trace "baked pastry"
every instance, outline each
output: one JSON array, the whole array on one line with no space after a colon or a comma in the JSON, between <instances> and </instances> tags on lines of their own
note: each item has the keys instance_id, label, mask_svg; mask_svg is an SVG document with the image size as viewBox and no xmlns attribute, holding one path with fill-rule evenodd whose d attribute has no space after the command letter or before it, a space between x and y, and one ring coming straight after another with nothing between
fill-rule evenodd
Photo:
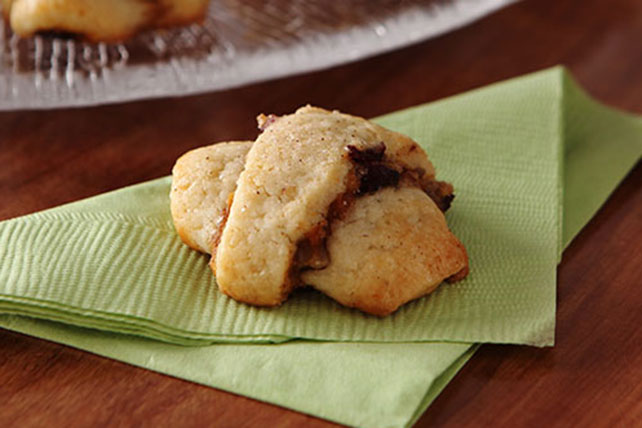
<instances>
[{"instance_id":1,"label":"baked pastry","mask_svg":"<svg viewBox=\"0 0 642 428\"><path fill-rule=\"evenodd\" d=\"M236 188L236 182L244 167L245 157L251 146L251 141L221 143L192 150L181 156L176 162L172 172L173 177L170 198L171 212L176 231L184 242L193 249L210 254L213 241L217 240L231 196Z\"/></svg>"},{"instance_id":2,"label":"baked pastry","mask_svg":"<svg viewBox=\"0 0 642 428\"><path fill-rule=\"evenodd\" d=\"M204 19L209 0L0 0L4 17L16 34L26 37L39 33L48 32L71 34L93 42L103 41L110 42L121 41L144 29L183 25Z\"/></svg>"},{"instance_id":3,"label":"baked pastry","mask_svg":"<svg viewBox=\"0 0 642 428\"><path fill-rule=\"evenodd\" d=\"M344 217L333 222L332 233L328 236L326 246L331 261L323 270L308 269L301 272L302 283L311 285L343 305L356 308L368 313L383 316L394 312L403 304L434 291L445 279L452 282L465 277L468 269L465 248L449 230L443 214L432 200L418 187L389 187L358 199Z\"/></svg>"},{"instance_id":4,"label":"baked pastry","mask_svg":"<svg viewBox=\"0 0 642 428\"><path fill-rule=\"evenodd\" d=\"M348 207L355 194L373 192L379 187L398 184L402 174L412 175L418 182L434 176L434 170L426 155L415 142L408 138L360 118L308 106L299 109L296 113L271 120L261 117L263 131L248 153L244 169L239 178L229 213L213 262L219 287L225 293L238 300L257 305L273 306L282 303L297 284L298 271L308 266L321 267L326 261L318 256L332 218ZM311 248L301 252L310 257L297 254L299 248Z\"/></svg>"},{"instance_id":5,"label":"baked pastry","mask_svg":"<svg viewBox=\"0 0 642 428\"><path fill-rule=\"evenodd\" d=\"M202 251L208 242L213 255L211 264L221 291L240 301L261 305L279 305L296 285L311 285L343 304L377 315L386 315L408 301L431 292L445 279L460 279L467 274L468 262L465 249L448 229L440 207L445 210L452 199L452 186L435 180L433 168L420 146L408 138L356 117L306 106L286 118L260 116L261 127L267 128L250 150L235 192L230 173L239 171L239 161L230 161L234 150L241 160L250 143L220 144L190 152L176 162L172 192L172 212L180 235L187 244ZM218 159L232 163L228 174L219 174ZM214 196L207 198L200 193L204 189ZM228 192L234 195L231 204Z\"/></svg>"}]
</instances>

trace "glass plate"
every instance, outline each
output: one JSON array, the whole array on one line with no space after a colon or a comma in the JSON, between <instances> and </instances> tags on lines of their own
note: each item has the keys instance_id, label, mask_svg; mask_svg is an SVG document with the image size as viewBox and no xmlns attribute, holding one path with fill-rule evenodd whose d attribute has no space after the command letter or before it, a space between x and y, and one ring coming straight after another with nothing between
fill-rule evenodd
<instances>
[{"instance_id":1,"label":"glass plate","mask_svg":"<svg viewBox=\"0 0 642 428\"><path fill-rule=\"evenodd\" d=\"M122 44L92 44L74 40L39 36L23 40L14 34L0 18L0 110L92 105L146 98L200 93L323 68L359 59L414 43L462 26L514 1L506 0L212 0L207 18L202 25L193 25L178 29L143 33Z\"/></svg>"}]
</instances>

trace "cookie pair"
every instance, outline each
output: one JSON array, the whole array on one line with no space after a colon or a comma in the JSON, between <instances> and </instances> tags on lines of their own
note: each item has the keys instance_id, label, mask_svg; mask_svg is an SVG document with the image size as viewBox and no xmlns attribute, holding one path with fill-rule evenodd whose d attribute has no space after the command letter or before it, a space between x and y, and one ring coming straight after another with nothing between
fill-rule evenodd
<instances>
[{"instance_id":1,"label":"cookie pair","mask_svg":"<svg viewBox=\"0 0 642 428\"><path fill-rule=\"evenodd\" d=\"M188 152L174 166L171 199L172 215L179 235L192 248L212 254L211 264L220 290L234 299L254 305L273 306L281 304L295 287L310 285L344 305L377 315L387 315L403 304L431 292L445 279L458 280L467 274L468 262L465 248L448 229L442 210L447 209L452 199L452 186L436 180L434 169L423 150L411 139L361 118L308 106L284 117L260 116L259 123L263 131L255 142L222 143Z\"/></svg>"}]
</instances>

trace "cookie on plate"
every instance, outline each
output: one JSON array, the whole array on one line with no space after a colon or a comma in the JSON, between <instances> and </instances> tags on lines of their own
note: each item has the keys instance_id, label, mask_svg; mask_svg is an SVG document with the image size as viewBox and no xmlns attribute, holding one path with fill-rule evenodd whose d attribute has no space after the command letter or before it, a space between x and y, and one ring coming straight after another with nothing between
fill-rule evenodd
<instances>
[{"instance_id":1,"label":"cookie on plate","mask_svg":"<svg viewBox=\"0 0 642 428\"><path fill-rule=\"evenodd\" d=\"M156 1L142 0L0 0L4 17L16 34L26 37L39 33L58 33L74 35L92 42L113 42L122 41L132 36L137 32L144 29L183 25L204 19L209 0L160 0Z\"/></svg>"}]
</instances>

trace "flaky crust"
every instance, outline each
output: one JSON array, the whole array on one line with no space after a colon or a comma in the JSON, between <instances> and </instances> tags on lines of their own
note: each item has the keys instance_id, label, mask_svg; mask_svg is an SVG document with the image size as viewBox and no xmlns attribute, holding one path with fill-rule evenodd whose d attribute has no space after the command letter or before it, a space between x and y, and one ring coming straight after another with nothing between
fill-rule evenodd
<instances>
[{"instance_id":1,"label":"flaky crust","mask_svg":"<svg viewBox=\"0 0 642 428\"><path fill-rule=\"evenodd\" d=\"M445 279L468 268L468 260L465 248L449 230L443 213L423 191L414 187L386 188L358 199L345 218L336 220L332 225L332 233L328 238L326 246L332 260L326 269L304 271L302 277L305 283L311 285L342 304L372 314L382 316L392 313L405 303L430 293Z\"/></svg>"},{"instance_id":2,"label":"flaky crust","mask_svg":"<svg viewBox=\"0 0 642 428\"><path fill-rule=\"evenodd\" d=\"M218 232L222 222L229 197L236 190L236 182L244 167L245 157L253 142L227 142L199 148L188 152L181 156L176 162L172 172L172 185L170 195L170 205L173 221L177 232L183 241L193 249L210 254L212 241Z\"/></svg>"},{"instance_id":3,"label":"flaky crust","mask_svg":"<svg viewBox=\"0 0 642 428\"><path fill-rule=\"evenodd\" d=\"M353 166L347 155L349 145L363 151L385 143L387 157L401 168L422 170L424 175L434 177L434 169L422 149L409 138L357 117L307 106L300 109L294 114L278 118L258 138L248 153L244 171L239 178L227 221L214 259L218 285L221 290L237 300L256 305L273 306L283 302L294 285L291 275L294 255L298 244L308 233L325 220L330 206L347 188L347 181Z\"/></svg>"},{"instance_id":4,"label":"flaky crust","mask_svg":"<svg viewBox=\"0 0 642 428\"><path fill-rule=\"evenodd\" d=\"M115 42L127 39L142 29L165 27L185 24L203 19L209 0L161 0L157 1L145 0L0 0L5 18L15 33L26 38L40 32L52 32L72 34L93 42L103 41L108 42Z\"/></svg>"}]
</instances>

